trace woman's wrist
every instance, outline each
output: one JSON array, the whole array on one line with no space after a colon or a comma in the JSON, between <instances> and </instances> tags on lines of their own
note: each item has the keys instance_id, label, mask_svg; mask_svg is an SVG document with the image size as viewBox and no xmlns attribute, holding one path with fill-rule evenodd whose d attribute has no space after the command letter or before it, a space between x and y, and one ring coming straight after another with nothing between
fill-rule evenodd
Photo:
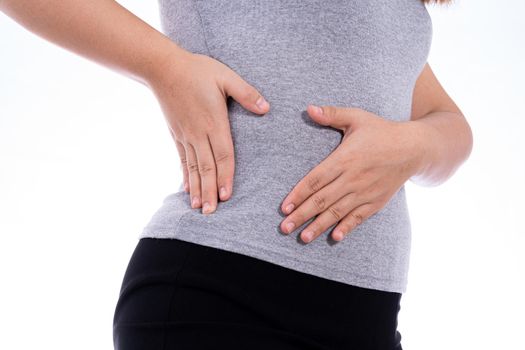
<instances>
[{"instance_id":1,"label":"woman's wrist","mask_svg":"<svg viewBox=\"0 0 525 350\"><path fill-rule=\"evenodd\" d=\"M411 120L404 123L408 131L407 136L411 142L411 152L409 156L411 160L410 162L409 178L411 179L416 178L425 172L428 166L431 144L430 144L433 140L428 134L428 125L412 120Z\"/></svg>"},{"instance_id":2,"label":"woman's wrist","mask_svg":"<svg viewBox=\"0 0 525 350\"><path fill-rule=\"evenodd\" d=\"M173 78L185 71L192 53L186 50L172 42L169 42L163 49L151 57L151 63L148 68L143 72L143 82L151 89L155 89L164 86L173 84Z\"/></svg>"}]
</instances>

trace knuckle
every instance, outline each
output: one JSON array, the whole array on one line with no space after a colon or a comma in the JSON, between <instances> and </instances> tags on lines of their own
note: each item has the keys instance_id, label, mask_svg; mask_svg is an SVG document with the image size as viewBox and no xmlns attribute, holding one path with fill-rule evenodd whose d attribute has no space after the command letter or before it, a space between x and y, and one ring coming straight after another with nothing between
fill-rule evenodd
<instances>
[{"instance_id":1,"label":"knuckle","mask_svg":"<svg viewBox=\"0 0 525 350\"><path fill-rule=\"evenodd\" d=\"M349 114L355 115L359 114L363 112L363 109L356 107L350 107L346 109Z\"/></svg>"},{"instance_id":2,"label":"knuckle","mask_svg":"<svg viewBox=\"0 0 525 350\"><path fill-rule=\"evenodd\" d=\"M326 106L323 106L324 111L324 115L325 114L331 117L336 116L337 110L334 106L330 105Z\"/></svg>"},{"instance_id":3,"label":"knuckle","mask_svg":"<svg viewBox=\"0 0 525 350\"><path fill-rule=\"evenodd\" d=\"M215 157L216 164L217 163L222 163L229 160L231 158L231 154L226 152L219 152Z\"/></svg>"},{"instance_id":4,"label":"knuckle","mask_svg":"<svg viewBox=\"0 0 525 350\"><path fill-rule=\"evenodd\" d=\"M321 184L320 179L316 176L312 176L308 178L307 182L307 186L309 190L312 194L320 190Z\"/></svg>"},{"instance_id":5,"label":"knuckle","mask_svg":"<svg viewBox=\"0 0 525 350\"><path fill-rule=\"evenodd\" d=\"M198 172L199 170L199 165L195 162L188 162L187 165L188 172L191 173Z\"/></svg>"},{"instance_id":6,"label":"knuckle","mask_svg":"<svg viewBox=\"0 0 525 350\"><path fill-rule=\"evenodd\" d=\"M202 163L198 165L198 169L201 175L205 175L208 174L214 170L214 168L211 164L207 163Z\"/></svg>"},{"instance_id":7,"label":"knuckle","mask_svg":"<svg viewBox=\"0 0 525 350\"><path fill-rule=\"evenodd\" d=\"M347 107L347 109L346 109L348 113L352 114L357 113L357 111L360 109L355 107L349 106L351 107Z\"/></svg>"},{"instance_id":8,"label":"knuckle","mask_svg":"<svg viewBox=\"0 0 525 350\"><path fill-rule=\"evenodd\" d=\"M356 225L360 225L363 221L363 218L362 214L358 213L351 213L351 215L353 218Z\"/></svg>"},{"instance_id":9,"label":"knuckle","mask_svg":"<svg viewBox=\"0 0 525 350\"><path fill-rule=\"evenodd\" d=\"M336 221L340 221L342 217L341 212L339 208L335 206L331 206L328 210L336 220Z\"/></svg>"},{"instance_id":10,"label":"knuckle","mask_svg":"<svg viewBox=\"0 0 525 350\"><path fill-rule=\"evenodd\" d=\"M316 194L314 194L312 198L312 200L318 210L323 211L326 205L325 199L321 196Z\"/></svg>"},{"instance_id":11,"label":"knuckle","mask_svg":"<svg viewBox=\"0 0 525 350\"><path fill-rule=\"evenodd\" d=\"M348 234L357 226L355 222L356 221L350 220L345 224L344 228L344 232L346 236Z\"/></svg>"}]
</instances>

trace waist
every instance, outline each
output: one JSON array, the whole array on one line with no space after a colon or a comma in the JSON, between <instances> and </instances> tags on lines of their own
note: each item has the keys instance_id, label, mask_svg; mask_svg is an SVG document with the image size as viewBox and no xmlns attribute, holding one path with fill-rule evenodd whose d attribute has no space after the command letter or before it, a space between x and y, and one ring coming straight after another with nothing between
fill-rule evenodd
<instances>
[{"instance_id":1,"label":"waist","mask_svg":"<svg viewBox=\"0 0 525 350\"><path fill-rule=\"evenodd\" d=\"M400 189L383 209L370 217L352 231L344 240L337 242L330 238L331 227L310 243L304 244L299 237L300 232L312 221L310 219L289 235L282 234L279 229L280 222L286 217L279 211L281 201L288 192L289 185L268 186L267 177L257 182L234 181L234 194L228 201L220 202L215 212L209 215L202 214L200 209L192 209L189 203L189 194L183 191L176 192L166 197L162 205L141 232L140 237L169 238L176 238L251 256L287 267L337 281L369 288L392 291L404 292L408 270L411 234L410 222L405 201L404 186Z\"/></svg>"}]
</instances>

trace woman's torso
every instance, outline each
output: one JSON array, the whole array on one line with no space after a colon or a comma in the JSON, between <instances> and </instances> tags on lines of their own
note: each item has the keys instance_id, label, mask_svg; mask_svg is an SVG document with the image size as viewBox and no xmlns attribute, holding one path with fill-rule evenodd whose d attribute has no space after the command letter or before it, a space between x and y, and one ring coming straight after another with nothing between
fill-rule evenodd
<instances>
[{"instance_id":1,"label":"woman's torso","mask_svg":"<svg viewBox=\"0 0 525 350\"><path fill-rule=\"evenodd\" d=\"M159 0L162 27L165 34L188 51L208 55L226 64L257 89L271 103L270 111L262 117L258 117L230 98L227 103L235 154L235 168L233 194L229 201L218 203L217 210L209 216L190 206L189 194L182 189L166 197L139 237L175 238L245 254L303 272L362 287L390 291L405 292L409 262L411 230L404 186L395 194L384 208L357 227L341 242L334 242L329 235L334 225L309 244L303 244L298 234L314 219L309 220L289 235L280 233L279 226L285 216L280 211L281 202L299 181L337 147L343 135L341 131L317 124L309 118L305 108L309 104L359 107L391 120L400 121L409 120L414 84L426 61L431 44L432 26L429 14L421 0L381 0L361 1L339 0Z\"/></svg>"}]
</instances>

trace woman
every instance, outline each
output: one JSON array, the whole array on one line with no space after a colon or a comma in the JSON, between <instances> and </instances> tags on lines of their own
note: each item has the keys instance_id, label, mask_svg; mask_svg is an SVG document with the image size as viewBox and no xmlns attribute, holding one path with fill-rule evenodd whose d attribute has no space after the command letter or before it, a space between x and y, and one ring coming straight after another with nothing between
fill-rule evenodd
<instances>
[{"instance_id":1,"label":"woman","mask_svg":"<svg viewBox=\"0 0 525 350\"><path fill-rule=\"evenodd\" d=\"M328 1L160 0L163 35L111 0L0 0L0 8L28 29L68 49L114 69L148 86L158 99L181 160L183 180L178 192L168 196L142 232L128 266L114 316L114 349L197 349L212 348L267 349L401 349L401 335L396 328L401 295L406 291L411 233L404 188L407 179L422 185L437 185L447 180L468 157L472 147L472 132L460 110L440 85L427 62L433 28L424 2L417 0Z\"/></svg>"}]
</instances>

